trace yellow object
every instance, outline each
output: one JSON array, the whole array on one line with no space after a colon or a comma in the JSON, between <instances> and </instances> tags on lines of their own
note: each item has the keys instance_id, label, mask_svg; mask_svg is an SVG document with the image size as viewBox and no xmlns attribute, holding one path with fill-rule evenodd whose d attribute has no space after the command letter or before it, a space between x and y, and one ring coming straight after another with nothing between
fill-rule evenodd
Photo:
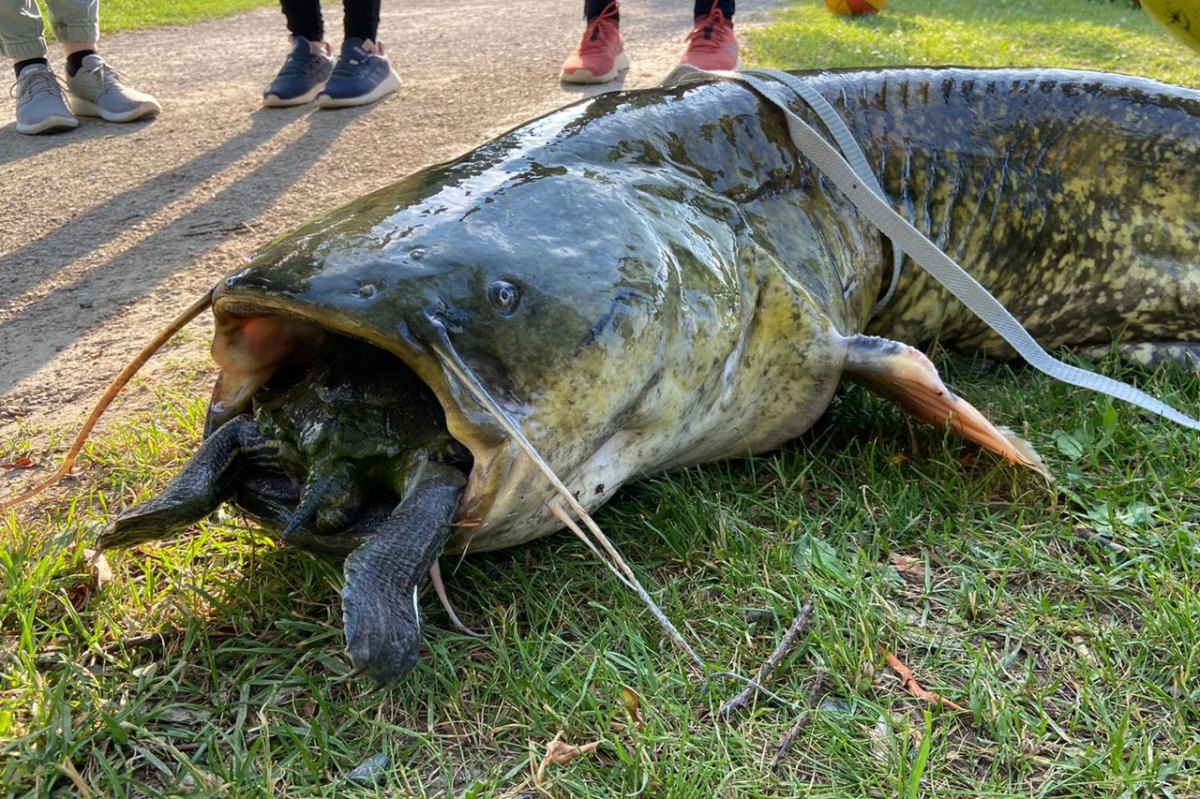
<instances>
[{"instance_id":1,"label":"yellow object","mask_svg":"<svg viewBox=\"0 0 1200 799\"><path fill-rule=\"evenodd\" d=\"M1200 0L1141 0L1141 5L1150 16L1166 28L1179 39L1195 50L1200 51Z\"/></svg>"},{"instance_id":2,"label":"yellow object","mask_svg":"<svg viewBox=\"0 0 1200 799\"><path fill-rule=\"evenodd\" d=\"M885 7L888 0L824 0L830 11L837 15L848 16L854 16L877 13Z\"/></svg>"}]
</instances>

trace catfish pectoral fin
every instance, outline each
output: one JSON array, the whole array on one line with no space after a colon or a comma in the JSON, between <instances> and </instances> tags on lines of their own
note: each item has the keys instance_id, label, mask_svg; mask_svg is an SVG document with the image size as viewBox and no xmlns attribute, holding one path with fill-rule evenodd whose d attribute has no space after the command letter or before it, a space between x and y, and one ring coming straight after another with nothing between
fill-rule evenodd
<instances>
[{"instance_id":1,"label":"catfish pectoral fin","mask_svg":"<svg viewBox=\"0 0 1200 799\"><path fill-rule=\"evenodd\" d=\"M967 401L957 396L944 385L934 366L924 354L907 344L874 336L856 335L848 338L846 377L863 384L879 395L895 403L912 416L933 426L949 426L954 432L1011 461L1039 472L1048 480L1052 479L1039 456L1028 443L1011 432L995 426Z\"/></svg>"},{"instance_id":2,"label":"catfish pectoral fin","mask_svg":"<svg viewBox=\"0 0 1200 799\"><path fill-rule=\"evenodd\" d=\"M99 549L131 546L150 540L163 538L207 516L235 493L247 465L262 460L266 451L273 451L273 444L263 437L250 416L242 415L230 420L208 438L163 493L153 499L128 509L115 519L100 533L97 543Z\"/></svg>"},{"instance_id":3,"label":"catfish pectoral fin","mask_svg":"<svg viewBox=\"0 0 1200 799\"><path fill-rule=\"evenodd\" d=\"M343 617L349 655L356 670L364 672L379 686L385 687L393 683L414 667L419 656L421 624L417 595L422 581L444 546L459 508L465 482L464 474L452 467L430 463L421 473L420 480L383 524L345 559L345 586L343 590Z\"/></svg>"}]
</instances>

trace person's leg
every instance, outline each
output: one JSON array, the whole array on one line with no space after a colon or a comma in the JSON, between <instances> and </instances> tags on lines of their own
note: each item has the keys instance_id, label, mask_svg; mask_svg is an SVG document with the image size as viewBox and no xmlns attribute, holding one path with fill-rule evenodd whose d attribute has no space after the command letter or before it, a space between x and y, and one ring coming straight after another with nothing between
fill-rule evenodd
<instances>
[{"instance_id":1,"label":"person's leg","mask_svg":"<svg viewBox=\"0 0 1200 799\"><path fill-rule=\"evenodd\" d=\"M26 134L38 134L74 128L79 124L68 108L58 80L49 67L47 45L43 35L43 21L35 0L0 0L0 54L11 61L17 78L15 89L16 103L16 131Z\"/></svg>"},{"instance_id":2,"label":"person's leg","mask_svg":"<svg viewBox=\"0 0 1200 799\"><path fill-rule=\"evenodd\" d=\"M688 36L688 45L680 63L707 70L733 70L739 67L738 43L734 32L732 19L735 9L734 0L694 0L694 28Z\"/></svg>"},{"instance_id":3,"label":"person's leg","mask_svg":"<svg viewBox=\"0 0 1200 799\"><path fill-rule=\"evenodd\" d=\"M55 38L64 44L64 50L69 55L86 50L94 52L100 39L99 18L99 0L45 0Z\"/></svg>"},{"instance_id":4,"label":"person's leg","mask_svg":"<svg viewBox=\"0 0 1200 799\"><path fill-rule=\"evenodd\" d=\"M720 10L726 19L732 20L735 12L735 0L717 0L714 4L713 0L694 0L694 9L693 14L694 18L708 17L713 10L714 6Z\"/></svg>"},{"instance_id":5,"label":"person's leg","mask_svg":"<svg viewBox=\"0 0 1200 799\"><path fill-rule=\"evenodd\" d=\"M281 7L286 20L288 29L292 36L300 36L311 42L324 42L324 22L320 4L320 0L281 0Z\"/></svg>"},{"instance_id":6,"label":"person's leg","mask_svg":"<svg viewBox=\"0 0 1200 799\"><path fill-rule=\"evenodd\" d=\"M403 83L392 67L377 37L380 13L380 0L343 0L345 37L337 63L329 80L317 97L317 104L324 108L336 108L358 106L372 103L392 92Z\"/></svg>"},{"instance_id":7,"label":"person's leg","mask_svg":"<svg viewBox=\"0 0 1200 799\"><path fill-rule=\"evenodd\" d=\"M324 23L319 0L281 0L281 5L291 37L292 47L281 69L263 93L264 105L270 107L286 107L304 104L313 100L329 78L334 67L329 44L324 41Z\"/></svg>"},{"instance_id":8,"label":"person's leg","mask_svg":"<svg viewBox=\"0 0 1200 799\"><path fill-rule=\"evenodd\" d=\"M12 61L16 65L25 66L24 62L31 61L45 65L48 52L47 44L43 34L43 19L35 0L0 0L0 55Z\"/></svg>"},{"instance_id":9,"label":"person's leg","mask_svg":"<svg viewBox=\"0 0 1200 799\"><path fill-rule=\"evenodd\" d=\"M603 13L608 5L610 5L611 0L585 0L584 5L584 15L587 23L591 23ZM618 13L617 19L620 19Z\"/></svg>"},{"instance_id":10,"label":"person's leg","mask_svg":"<svg viewBox=\"0 0 1200 799\"><path fill-rule=\"evenodd\" d=\"M46 0L52 28L57 39L62 42L67 59L67 87L70 92L72 109L76 115L101 117L109 121L124 122L156 115L162 109L153 97L125 86L116 72L109 67L97 52L100 37L98 0Z\"/></svg>"},{"instance_id":11,"label":"person's leg","mask_svg":"<svg viewBox=\"0 0 1200 799\"><path fill-rule=\"evenodd\" d=\"M97 53L100 35L98 0L46 0L52 31L63 44L67 66L67 84L74 114L102 117L111 121L130 121L158 113L160 107L153 97L124 86L117 75ZM29 127L40 128L40 124L21 119L23 105L27 115L33 108L50 109L52 118L62 122L64 114L68 121L57 127L75 127L78 123L66 108L66 102L58 83L45 62L46 49L42 34L42 21L33 0L0 0L0 48L8 55L37 52L40 56L18 60L19 78L27 75L34 83L19 82L20 94L27 103L18 102L18 131L29 132ZM23 68L30 63L46 68L45 77L27 73ZM19 21L10 16L14 11L21 17Z\"/></svg>"},{"instance_id":12,"label":"person's leg","mask_svg":"<svg viewBox=\"0 0 1200 799\"><path fill-rule=\"evenodd\" d=\"M373 42L377 42L377 38L380 16L381 0L348 0L344 5L344 39L350 39L355 38Z\"/></svg>"},{"instance_id":13,"label":"person's leg","mask_svg":"<svg viewBox=\"0 0 1200 799\"><path fill-rule=\"evenodd\" d=\"M591 84L609 82L629 68L629 60L624 51L619 28L619 8L617 2L605 0L585 0L584 13L587 23L583 36L575 49L564 62L560 71L560 80L564 82Z\"/></svg>"}]
</instances>

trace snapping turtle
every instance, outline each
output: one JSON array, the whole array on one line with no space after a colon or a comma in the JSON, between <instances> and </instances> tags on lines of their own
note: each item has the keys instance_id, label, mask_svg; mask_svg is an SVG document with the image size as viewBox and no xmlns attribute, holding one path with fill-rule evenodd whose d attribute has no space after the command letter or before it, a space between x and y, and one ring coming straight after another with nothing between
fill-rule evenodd
<instances>
[{"instance_id":1,"label":"snapping turtle","mask_svg":"<svg viewBox=\"0 0 1200 799\"><path fill-rule=\"evenodd\" d=\"M285 542L321 554L345 556L344 620L351 661L379 684L389 684L413 666L419 649L420 622L415 593L442 548L458 510L471 456L448 435L440 404L426 386L399 361L348 337L326 336L310 359L281 368L254 398L251 412L236 416L211 433L191 461L161 495L120 515L100 534L101 547L124 547L159 537L208 515L228 499L268 529L281 530Z\"/></svg>"}]
</instances>

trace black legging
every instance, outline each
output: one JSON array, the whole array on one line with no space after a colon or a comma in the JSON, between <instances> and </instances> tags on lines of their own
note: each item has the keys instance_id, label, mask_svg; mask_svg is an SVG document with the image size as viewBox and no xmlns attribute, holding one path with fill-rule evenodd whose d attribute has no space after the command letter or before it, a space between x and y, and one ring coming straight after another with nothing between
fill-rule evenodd
<instances>
[{"instance_id":1,"label":"black legging","mask_svg":"<svg viewBox=\"0 0 1200 799\"><path fill-rule=\"evenodd\" d=\"M600 15L613 0L585 0L584 7L585 18L590 22ZM713 4L713 0L694 0L694 17L707 16L711 11ZM733 18L735 8L735 0L717 0L716 4L728 20Z\"/></svg>"},{"instance_id":2,"label":"black legging","mask_svg":"<svg viewBox=\"0 0 1200 799\"><path fill-rule=\"evenodd\" d=\"M324 24L319 0L280 0L289 31L294 35L301 36L311 41L322 41L324 37ZM381 0L343 0L344 16L344 38L356 38L376 40L379 25Z\"/></svg>"}]
</instances>

